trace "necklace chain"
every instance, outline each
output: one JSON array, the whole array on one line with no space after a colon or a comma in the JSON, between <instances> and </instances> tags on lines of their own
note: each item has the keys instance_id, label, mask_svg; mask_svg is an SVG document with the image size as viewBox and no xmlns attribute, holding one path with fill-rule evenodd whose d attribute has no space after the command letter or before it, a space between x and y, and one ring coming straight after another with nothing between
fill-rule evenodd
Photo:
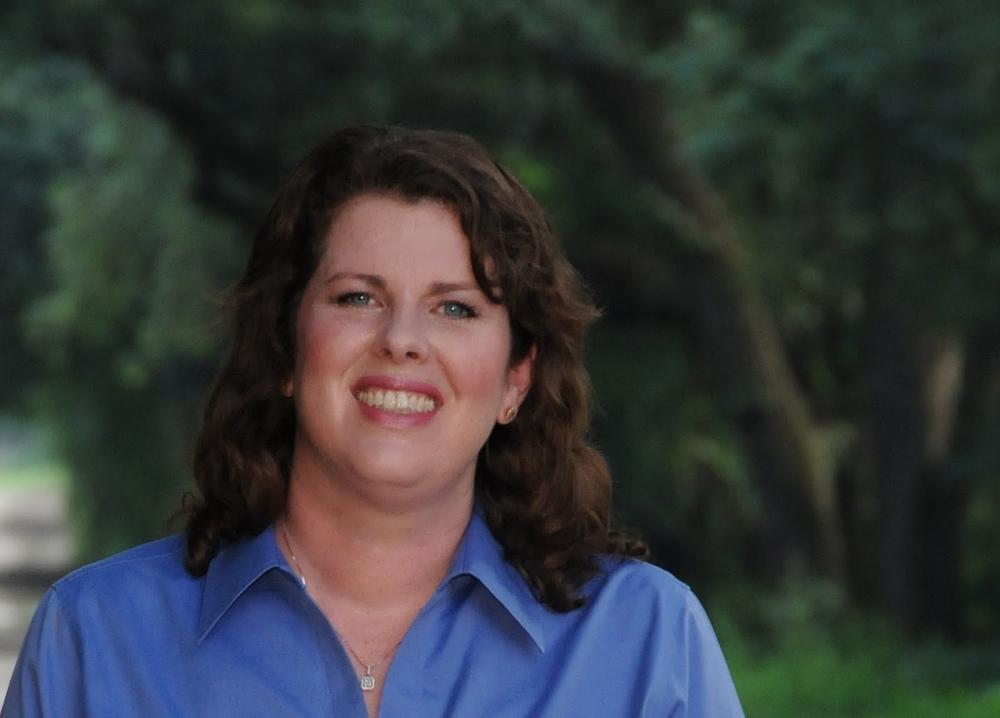
<instances>
[{"instance_id":1,"label":"necklace chain","mask_svg":"<svg viewBox=\"0 0 1000 718\"><path fill-rule=\"evenodd\" d=\"M372 664L365 661L360 657L343 637L337 634L342 643L357 662L365 671L358 682L363 691L370 691L376 688L376 678L372 670L384 661L386 657L398 648L402 641L401 639L378 663ZM304 590L308 590L306 577L296 556L290 537L286 521L281 521L282 533L292 561L302 586Z\"/></svg>"}]
</instances>

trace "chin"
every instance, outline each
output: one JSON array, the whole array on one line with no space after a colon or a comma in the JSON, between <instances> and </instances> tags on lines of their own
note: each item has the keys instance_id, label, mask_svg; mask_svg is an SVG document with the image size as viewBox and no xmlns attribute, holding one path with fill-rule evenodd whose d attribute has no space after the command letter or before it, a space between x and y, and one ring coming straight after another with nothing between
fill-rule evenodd
<instances>
[{"instance_id":1,"label":"chin","mask_svg":"<svg viewBox=\"0 0 1000 718\"><path fill-rule=\"evenodd\" d=\"M462 471L445 469L439 466L415 466L412 461L403 463L392 461L379 461L365 466L356 474L364 480L366 491L399 502L420 501L424 499L449 493L463 491L465 483L471 483L473 478L465 479Z\"/></svg>"}]
</instances>

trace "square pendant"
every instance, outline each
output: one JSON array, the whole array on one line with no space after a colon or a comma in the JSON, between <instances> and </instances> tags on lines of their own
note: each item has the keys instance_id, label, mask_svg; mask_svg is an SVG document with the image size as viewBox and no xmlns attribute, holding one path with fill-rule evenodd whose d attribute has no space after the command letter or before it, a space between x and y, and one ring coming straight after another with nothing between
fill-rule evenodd
<instances>
[{"instance_id":1,"label":"square pendant","mask_svg":"<svg viewBox=\"0 0 1000 718\"><path fill-rule=\"evenodd\" d=\"M360 686L363 691L371 691L375 689L376 681L374 676L370 675L363 675L360 680Z\"/></svg>"}]
</instances>

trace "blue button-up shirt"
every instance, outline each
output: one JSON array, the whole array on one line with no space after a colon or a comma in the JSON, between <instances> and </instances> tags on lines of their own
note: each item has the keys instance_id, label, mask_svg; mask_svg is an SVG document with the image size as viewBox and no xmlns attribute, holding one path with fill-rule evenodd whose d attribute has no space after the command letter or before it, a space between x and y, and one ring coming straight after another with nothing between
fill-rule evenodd
<instances>
[{"instance_id":1,"label":"blue button-up shirt","mask_svg":"<svg viewBox=\"0 0 1000 718\"><path fill-rule=\"evenodd\" d=\"M147 544L71 573L50 588L38 608L22 650L0 718L86 716L144 718L188 716L290 717L309 716L363 718L367 715L355 670L334 631L291 571L277 545L273 528L256 537L222 548L204 577L192 578L182 566L183 540L177 536ZM472 519L445 579L413 622L388 669L379 714L384 717L493 717L613 718L637 716L730 718L743 715L719 646L704 611L689 589L664 571L638 561L615 562L585 587L586 606L568 613L553 612L534 598L523 578L502 558L502 550L478 513Z\"/></svg>"}]
</instances>

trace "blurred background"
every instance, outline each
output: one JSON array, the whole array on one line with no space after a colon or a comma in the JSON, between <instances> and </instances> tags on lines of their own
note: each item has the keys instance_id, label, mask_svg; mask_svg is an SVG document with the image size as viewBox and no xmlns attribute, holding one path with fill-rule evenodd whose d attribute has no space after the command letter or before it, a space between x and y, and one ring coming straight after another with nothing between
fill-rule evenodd
<instances>
[{"instance_id":1,"label":"blurred background","mask_svg":"<svg viewBox=\"0 0 1000 718\"><path fill-rule=\"evenodd\" d=\"M293 162L322 135L348 123L387 122L465 131L484 142L542 201L606 314L589 337L588 354L599 407L593 436L614 467L617 522L638 528L652 544L654 559L693 587L709 606L749 716L1000 716L1000 162L1000 9L995 2L811 0L503 0L289 1L21 0L0 5L0 645L4 686L34 603L48 582L72 566L180 528L167 522L190 483L190 454L202 402L226 337L218 300L243 267L254 229Z\"/></svg>"}]
</instances>

